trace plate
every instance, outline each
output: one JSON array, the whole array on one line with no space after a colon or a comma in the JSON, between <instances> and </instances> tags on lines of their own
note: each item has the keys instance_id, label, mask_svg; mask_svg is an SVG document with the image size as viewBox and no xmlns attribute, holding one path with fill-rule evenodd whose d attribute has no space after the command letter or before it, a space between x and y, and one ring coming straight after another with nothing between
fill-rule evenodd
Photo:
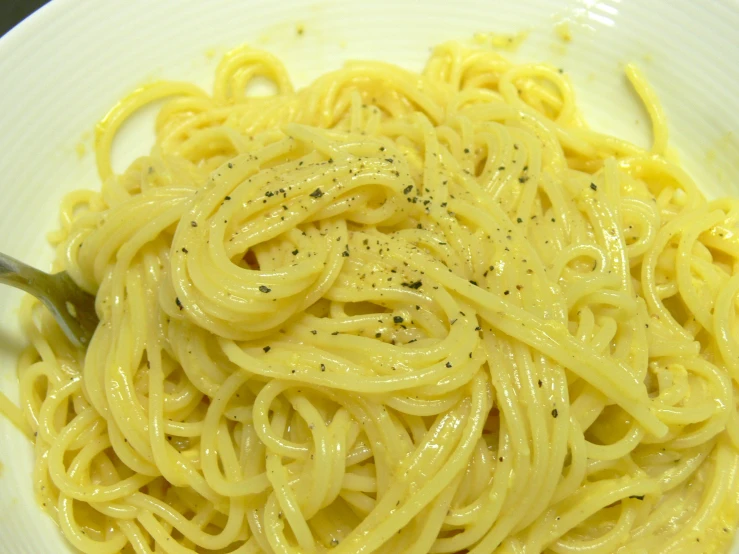
<instances>
[{"instance_id":1,"label":"plate","mask_svg":"<svg viewBox=\"0 0 739 554\"><path fill-rule=\"evenodd\" d=\"M641 0L457 0L453 5L443 0L326 0L282 0L274 3L255 0L128 0L124 2L101 2L97 0L54 0L0 40L0 171L4 201L0 204L0 251L47 269L53 255L44 235L58 225L57 208L64 193L80 187L98 188L91 148L93 127L112 104L137 85L160 78L187 79L209 88L216 61L229 48L244 43L265 48L283 59L298 86L352 58L381 59L417 70L422 67L431 46L448 39L469 39L474 33L525 34L525 41L508 55L518 61L548 61L564 69L574 81L579 102L592 126L644 145L649 139L648 119L622 76L623 63L638 62L658 92L669 118L672 148L708 195L739 194L739 66L739 43L734 30L739 27L739 4L736 0L649 2ZM69 551L52 521L42 514L32 495L32 448L8 422L0 418L0 542L9 554ZM13 369L22 341L15 318L21 295L8 287L0 287L0 388L13 399L18 398ZM151 145L150 119L144 115L125 129L113 155L118 169Z\"/></svg>"}]
</instances>

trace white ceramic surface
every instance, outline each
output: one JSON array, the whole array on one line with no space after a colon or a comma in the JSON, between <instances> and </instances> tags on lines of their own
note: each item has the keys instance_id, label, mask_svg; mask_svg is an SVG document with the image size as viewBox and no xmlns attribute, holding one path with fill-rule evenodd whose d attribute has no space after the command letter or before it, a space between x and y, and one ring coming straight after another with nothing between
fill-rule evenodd
<instances>
[{"instance_id":1,"label":"white ceramic surface","mask_svg":"<svg viewBox=\"0 0 739 554\"><path fill-rule=\"evenodd\" d=\"M266 48L284 59L299 85L351 58L378 58L420 70L431 45L449 39L470 37L473 32L530 33L518 51L510 54L514 59L550 61L569 72L577 88L579 100L593 126L644 144L649 139L648 121L621 74L623 62L639 62L658 92L668 113L673 147L708 194L739 194L739 34L739 0L381 0L124 0L55 0L0 40L0 250L46 268L52 255L44 234L57 225L57 207L64 193L78 187L98 187L90 148L92 126L119 97L142 82L161 77L193 80L208 87L216 58L228 48L246 42ZM35 505L31 483L32 453L30 445L0 417L0 551L11 554L68 552L57 528ZM22 344L15 319L20 294L0 286L0 388L13 398L17 396L14 375L15 358ZM116 152L117 168L148 148L151 136L145 121L129 127ZM554 30L563 21L568 25L573 40L566 44ZM306 29L300 37L296 31L298 24Z\"/></svg>"}]
</instances>

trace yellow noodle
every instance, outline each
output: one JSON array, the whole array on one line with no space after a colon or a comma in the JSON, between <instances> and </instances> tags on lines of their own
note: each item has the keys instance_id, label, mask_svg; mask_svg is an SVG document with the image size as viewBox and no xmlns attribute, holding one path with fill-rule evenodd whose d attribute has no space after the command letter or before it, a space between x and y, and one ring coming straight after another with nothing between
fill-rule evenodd
<instances>
[{"instance_id":1,"label":"yellow noodle","mask_svg":"<svg viewBox=\"0 0 739 554\"><path fill-rule=\"evenodd\" d=\"M103 190L72 194L63 204L55 264L96 296L100 325L85 354L74 349L39 302L24 300L21 323L30 345L19 362L20 408L0 394L0 410L36 441L34 480L38 497L74 547L84 552L402 553L540 553L727 552L738 523L739 421L734 393L739 381L739 200L706 201L686 172L663 157L668 147L664 112L643 75L631 65L625 71L651 117L654 137L651 152L585 127L568 76L544 64L514 65L487 48L451 43L438 46L419 75L385 63L352 63L295 92L279 59L245 46L227 54L217 69L213 95L184 83L159 83L140 88L117 104L97 127L96 154ZM119 127L144 104L171 96L156 118L156 146L119 175L111 168L110 151ZM272 81L275 94L253 98L247 89L256 77Z\"/></svg>"}]
</instances>

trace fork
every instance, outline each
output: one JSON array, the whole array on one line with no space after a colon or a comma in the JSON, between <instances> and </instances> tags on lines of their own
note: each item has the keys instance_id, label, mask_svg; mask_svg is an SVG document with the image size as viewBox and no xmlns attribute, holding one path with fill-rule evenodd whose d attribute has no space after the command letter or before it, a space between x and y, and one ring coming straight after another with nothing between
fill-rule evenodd
<instances>
[{"instance_id":1,"label":"fork","mask_svg":"<svg viewBox=\"0 0 739 554\"><path fill-rule=\"evenodd\" d=\"M95 309L95 297L81 289L66 272L49 274L32 267L0 252L0 282L18 288L35 296L48 308L65 334L72 343L82 348L87 347L98 324L98 319Z\"/></svg>"}]
</instances>

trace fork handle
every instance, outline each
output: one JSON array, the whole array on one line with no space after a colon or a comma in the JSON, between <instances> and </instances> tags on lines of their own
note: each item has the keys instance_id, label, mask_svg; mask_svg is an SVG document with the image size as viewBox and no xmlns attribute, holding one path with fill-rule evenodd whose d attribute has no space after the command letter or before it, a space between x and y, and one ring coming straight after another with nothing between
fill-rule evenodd
<instances>
[{"instance_id":1,"label":"fork handle","mask_svg":"<svg viewBox=\"0 0 739 554\"><path fill-rule=\"evenodd\" d=\"M98 320L95 308L95 298L78 287L66 272L51 274L46 273L4 254L0 253L0 282L20 289L38 298L51 312L67 337L75 344L82 347L87 346L98 324Z\"/></svg>"}]
</instances>

